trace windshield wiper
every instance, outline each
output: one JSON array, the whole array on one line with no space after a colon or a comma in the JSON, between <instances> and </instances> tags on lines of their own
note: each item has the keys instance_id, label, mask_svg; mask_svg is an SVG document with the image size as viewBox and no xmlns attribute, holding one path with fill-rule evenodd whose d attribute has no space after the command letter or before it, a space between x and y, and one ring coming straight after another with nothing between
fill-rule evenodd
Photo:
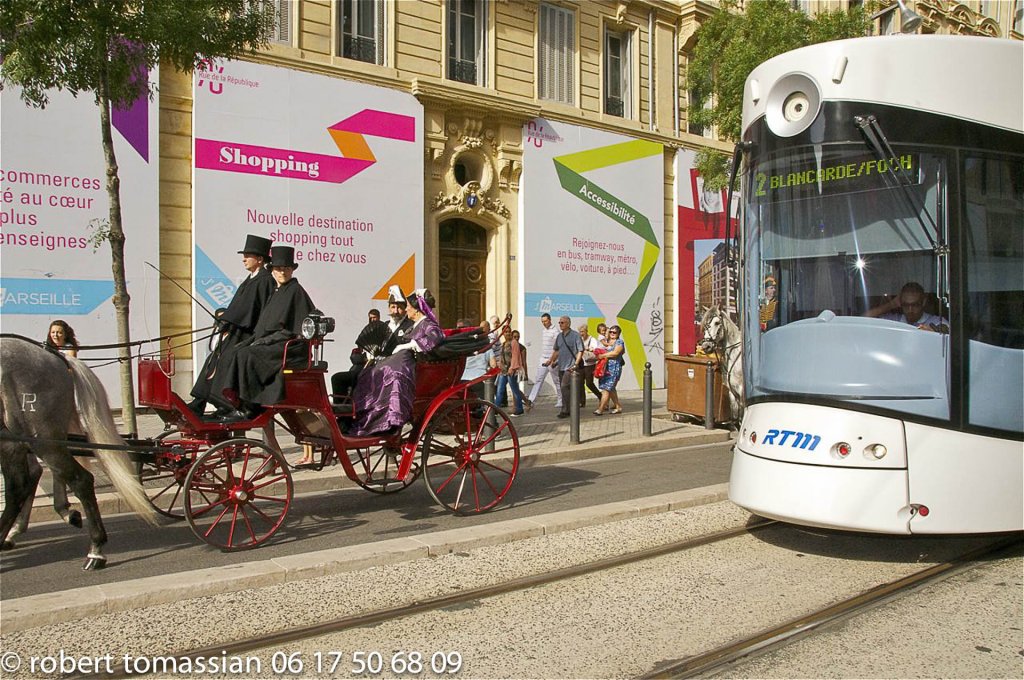
<instances>
[{"instance_id":1,"label":"windshield wiper","mask_svg":"<svg viewBox=\"0 0 1024 680\"><path fill-rule=\"evenodd\" d=\"M884 161L888 171L886 175L893 185L901 188L901 194L908 204L933 250L936 254L943 255L947 253L948 249L936 224L912 188L914 184L901 163L896 162L896 154L889 143L874 115L854 116L854 122L862 134L868 147L879 161Z\"/></svg>"}]
</instances>

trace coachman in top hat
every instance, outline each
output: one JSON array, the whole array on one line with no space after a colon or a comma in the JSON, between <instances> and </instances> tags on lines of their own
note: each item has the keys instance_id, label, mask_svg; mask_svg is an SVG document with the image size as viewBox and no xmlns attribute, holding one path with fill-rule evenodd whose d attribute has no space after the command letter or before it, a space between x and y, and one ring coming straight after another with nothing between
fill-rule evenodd
<instances>
[{"instance_id":1,"label":"coachman in top hat","mask_svg":"<svg viewBox=\"0 0 1024 680\"><path fill-rule=\"evenodd\" d=\"M250 339L263 309L276 287L273 277L264 265L270 253L272 241L249 233L242 250L237 252L243 256L242 263L249 275L238 287L233 298L226 309L218 311L217 320L220 331L220 339L214 351L210 353L201 369L197 374L197 379L191 393L194 398L188 407L201 416L210 397L211 382L216 373L219 361L225 352L237 345Z\"/></svg>"},{"instance_id":2,"label":"coachman in top hat","mask_svg":"<svg viewBox=\"0 0 1024 680\"><path fill-rule=\"evenodd\" d=\"M294 248L287 246L273 246L269 266L277 286L264 308L249 340L236 346L224 354L221 364L211 384L210 400L225 409L235 409L221 417L226 421L250 419L260 410L260 406L278 403L284 398L284 380L281 368L286 345L289 365L304 364L308 357L308 345L307 341L287 342L301 337L302 321L316 309L311 299L293 275L298 266L294 259ZM237 406L228 399L227 391L233 391L237 396Z\"/></svg>"}]
</instances>

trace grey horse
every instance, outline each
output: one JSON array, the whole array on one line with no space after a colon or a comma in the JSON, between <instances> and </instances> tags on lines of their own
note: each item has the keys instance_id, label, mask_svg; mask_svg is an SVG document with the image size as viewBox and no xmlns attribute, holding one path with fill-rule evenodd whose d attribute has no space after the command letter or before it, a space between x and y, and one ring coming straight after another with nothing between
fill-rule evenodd
<instances>
[{"instance_id":1,"label":"grey horse","mask_svg":"<svg viewBox=\"0 0 1024 680\"><path fill-rule=\"evenodd\" d=\"M722 368L723 382L729 391L730 403L730 415L737 428L742 418L744 407L742 356L742 341L740 328L716 305L712 305L703 315L701 325L703 333L699 346L707 354L716 354L719 358L719 364Z\"/></svg>"},{"instance_id":2,"label":"grey horse","mask_svg":"<svg viewBox=\"0 0 1024 680\"><path fill-rule=\"evenodd\" d=\"M96 502L93 475L71 456L66 442L69 432L82 432L91 443L123 445L124 441L117 432L103 387L94 373L79 359L62 356L27 340L5 337L0 339L0 466L5 486L5 506L0 516L0 541L5 549L14 546L7 538L17 521L19 533L27 527L28 514L25 505L31 506L42 470L37 458L47 464L54 477L55 507L60 504L57 489L66 484L82 503L91 542L84 570L104 568L106 561L102 548L108 540ZM117 490L130 508L151 524L156 524L155 514L135 474L134 466L123 451L97 450L97 456ZM72 514L64 517L74 524Z\"/></svg>"}]
</instances>

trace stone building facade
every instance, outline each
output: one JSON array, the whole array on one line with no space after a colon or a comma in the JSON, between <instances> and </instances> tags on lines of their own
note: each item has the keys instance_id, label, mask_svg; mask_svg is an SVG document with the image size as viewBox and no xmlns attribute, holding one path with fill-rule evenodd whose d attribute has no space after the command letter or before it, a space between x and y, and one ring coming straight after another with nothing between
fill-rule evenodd
<instances>
[{"instance_id":1,"label":"stone building facade","mask_svg":"<svg viewBox=\"0 0 1024 680\"><path fill-rule=\"evenodd\" d=\"M520 189L523 179L524 125L537 117L615 133L664 146L662 280L665 333L664 352L674 352L674 309L678 292L690 283L675 281L676 158L679 151L710 146L727 152L731 146L712 137L713 131L690 132L685 76L686 58L698 26L718 5L704 0L272 0L279 17L278 34L254 61L410 93L423 105L423 195L402 197L402 187L395 187L395 196L424 202L422 283L438 292L451 317L478 317L515 308L523 293L519 279ZM160 72L160 268L180 282L192 277L192 76L165 69ZM906 3L925 18L921 31L980 34L1021 39L1023 0L985 1L916 0ZM187 331L193 323L188 303L166 281L161 284L162 333ZM891 0L869 3L879 34L899 30L900 8ZM794 0L794 6L810 13L835 3L822 0Z\"/></svg>"}]
</instances>

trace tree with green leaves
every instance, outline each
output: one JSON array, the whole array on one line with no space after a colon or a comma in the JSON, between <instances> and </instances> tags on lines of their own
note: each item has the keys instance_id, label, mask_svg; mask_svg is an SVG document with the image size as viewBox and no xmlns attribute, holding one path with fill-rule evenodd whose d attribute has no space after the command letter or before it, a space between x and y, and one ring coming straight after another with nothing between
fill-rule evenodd
<instances>
[{"instance_id":1,"label":"tree with green leaves","mask_svg":"<svg viewBox=\"0 0 1024 680\"><path fill-rule=\"evenodd\" d=\"M786 0L751 0L742 11L737 0L722 0L722 5L696 32L694 50L687 69L686 85L695 96L694 101L708 102L708 107L690 109L690 122L705 127L716 126L721 136L731 140L739 140L741 133L742 99L745 81L754 68L770 58L803 46L839 39L864 36L870 32L870 19L861 7L821 11L812 17L796 9ZM727 186L730 159L713 149L703 149L697 153L696 166L709 190L719 190Z\"/></svg>"},{"instance_id":2,"label":"tree with green leaves","mask_svg":"<svg viewBox=\"0 0 1024 680\"><path fill-rule=\"evenodd\" d=\"M106 167L106 187L109 198L109 220L95 236L98 242L110 243L118 340L120 348L122 412L125 427L136 432L132 370L130 358L129 297L125 280L124 247L126 237L122 222L119 178L111 127L111 107L125 107L142 96L152 97L155 91L146 74L156 63L188 73L205 61L251 53L266 45L276 25L272 2L264 0L4 0L0 5L0 85L20 85L22 99L32 106L45 107L53 90L75 94L92 93L99 108L99 126Z\"/></svg>"}]
</instances>

